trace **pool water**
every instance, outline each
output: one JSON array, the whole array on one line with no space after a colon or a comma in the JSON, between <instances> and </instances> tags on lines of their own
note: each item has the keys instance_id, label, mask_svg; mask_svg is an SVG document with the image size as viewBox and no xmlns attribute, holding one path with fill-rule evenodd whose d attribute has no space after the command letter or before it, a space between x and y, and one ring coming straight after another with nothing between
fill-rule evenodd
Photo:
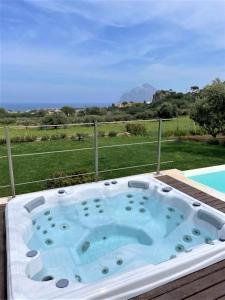
<instances>
[{"instance_id":1,"label":"pool water","mask_svg":"<svg viewBox=\"0 0 225 300\"><path fill-rule=\"evenodd\" d=\"M167 260L172 259L183 252L190 251L195 245L209 243L216 238L215 233L210 232L196 224L189 218L186 212L176 207L172 207L152 196L149 191L138 191L130 189L129 193L125 192L109 197L90 198L67 206L56 206L33 215L33 234L27 244L30 249L39 250L43 263L43 268L31 278L39 282L56 278L66 278L81 283L94 282L106 277L148 264L155 265Z\"/></svg>"},{"instance_id":2,"label":"pool water","mask_svg":"<svg viewBox=\"0 0 225 300\"><path fill-rule=\"evenodd\" d=\"M197 175L193 176L189 176L189 178L215 189L223 193L225 193L225 171L217 171L219 172L214 172Z\"/></svg>"}]
</instances>

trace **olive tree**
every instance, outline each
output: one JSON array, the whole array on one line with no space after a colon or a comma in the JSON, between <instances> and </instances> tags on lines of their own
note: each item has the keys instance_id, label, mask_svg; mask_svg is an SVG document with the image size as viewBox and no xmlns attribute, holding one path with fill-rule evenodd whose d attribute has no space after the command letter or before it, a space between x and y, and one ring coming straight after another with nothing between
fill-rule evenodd
<instances>
[{"instance_id":1,"label":"olive tree","mask_svg":"<svg viewBox=\"0 0 225 300\"><path fill-rule=\"evenodd\" d=\"M211 85L207 85L199 94L197 99L191 110L191 118L202 127L211 135L215 138L219 133L223 133L225 129L225 82L224 82L216 78Z\"/></svg>"}]
</instances>

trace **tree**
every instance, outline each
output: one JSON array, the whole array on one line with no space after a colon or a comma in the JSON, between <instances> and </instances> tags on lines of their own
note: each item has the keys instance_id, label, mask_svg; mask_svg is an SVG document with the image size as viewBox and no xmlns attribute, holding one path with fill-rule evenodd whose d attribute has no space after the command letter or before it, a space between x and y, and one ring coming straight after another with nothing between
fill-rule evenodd
<instances>
[{"instance_id":1,"label":"tree","mask_svg":"<svg viewBox=\"0 0 225 300\"><path fill-rule=\"evenodd\" d=\"M168 102L165 102L159 107L158 112L158 116L161 118L172 118L177 116L177 107L174 105Z\"/></svg>"},{"instance_id":2,"label":"tree","mask_svg":"<svg viewBox=\"0 0 225 300\"><path fill-rule=\"evenodd\" d=\"M70 116L74 115L75 111L76 110L72 107L68 106L63 106L61 109L61 110L67 117Z\"/></svg>"},{"instance_id":3,"label":"tree","mask_svg":"<svg viewBox=\"0 0 225 300\"><path fill-rule=\"evenodd\" d=\"M211 135L215 138L218 134L224 132L225 128L225 83L218 79L215 79L211 85L208 85L200 92L199 97L193 106L191 112L191 118L207 131Z\"/></svg>"},{"instance_id":4,"label":"tree","mask_svg":"<svg viewBox=\"0 0 225 300\"><path fill-rule=\"evenodd\" d=\"M3 108L0 107L0 117L4 117L8 115L7 111Z\"/></svg>"},{"instance_id":5,"label":"tree","mask_svg":"<svg viewBox=\"0 0 225 300\"><path fill-rule=\"evenodd\" d=\"M67 123L67 119L65 115L62 113L55 113L51 115L46 115L42 120L42 124L47 125L56 125L65 124ZM57 126L53 127L56 128L57 128Z\"/></svg>"}]
</instances>

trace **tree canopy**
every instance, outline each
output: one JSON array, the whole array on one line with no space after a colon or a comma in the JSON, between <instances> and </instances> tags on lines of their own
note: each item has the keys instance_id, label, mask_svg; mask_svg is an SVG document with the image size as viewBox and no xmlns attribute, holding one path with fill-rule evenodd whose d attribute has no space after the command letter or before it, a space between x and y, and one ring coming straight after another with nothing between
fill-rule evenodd
<instances>
[{"instance_id":1,"label":"tree canopy","mask_svg":"<svg viewBox=\"0 0 225 300\"><path fill-rule=\"evenodd\" d=\"M193 106L190 115L192 119L202 127L211 135L215 138L219 133L223 133L225 130L225 82L217 79L212 82L212 85L207 85L199 94L197 100Z\"/></svg>"}]
</instances>

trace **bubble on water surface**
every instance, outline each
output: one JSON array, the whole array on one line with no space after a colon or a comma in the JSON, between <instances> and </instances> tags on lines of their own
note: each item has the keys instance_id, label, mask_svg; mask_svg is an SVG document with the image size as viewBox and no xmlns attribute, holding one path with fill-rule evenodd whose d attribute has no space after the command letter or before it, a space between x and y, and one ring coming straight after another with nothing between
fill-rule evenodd
<instances>
[{"instance_id":1,"label":"bubble on water surface","mask_svg":"<svg viewBox=\"0 0 225 300\"><path fill-rule=\"evenodd\" d=\"M132 210L133 209L129 206L128 206L124 208L128 211Z\"/></svg>"},{"instance_id":2,"label":"bubble on water surface","mask_svg":"<svg viewBox=\"0 0 225 300\"><path fill-rule=\"evenodd\" d=\"M168 211L173 212L175 212L175 209L171 207L168 207Z\"/></svg>"},{"instance_id":3,"label":"bubble on water surface","mask_svg":"<svg viewBox=\"0 0 225 300\"><path fill-rule=\"evenodd\" d=\"M211 238L210 237L206 237L205 239L205 243L208 244L213 244L213 242Z\"/></svg>"},{"instance_id":4,"label":"bubble on water surface","mask_svg":"<svg viewBox=\"0 0 225 300\"><path fill-rule=\"evenodd\" d=\"M131 194L127 194L127 198L132 198L134 196Z\"/></svg>"},{"instance_id":5,"label":"bubble on water surface","mask_svg":"<svg viewBox=\"0 0 225 300\"><path fill-rule=\"evenodd\" d=\"M82 280L80 275L75 274L75 277L78 282L81 282Z\"/></svg>"},{"instance_id":6,"label":"bubble on water surface","mask_svg":"<svg viewBox=\"0 0 225 300\"><path fill-rule=\"evenodd\" d=\"M123 264L123 260L121 259L119 259L116 261L117 265L122 265Z\"/></svg>"},{"instance_id":7,"label":"bubble on water surface","mask_svg":"<svg viewBox=\"0 0 225 300\"><path fill-rule=\"evenodd\" d=\"M199 236L201 233L199 229L195 228L193 228L192 231L193 235Z\"/></svg>"},{"instance_id":8,"label":"bubble on water surface","mask_svg":"<svg viewBox=\"0 0 225 300\"><path fill-rule=\"evenodd\" d=\"M84 252L86 252L90 246L90 242L89 241L85 241L82 245L81 247L81 251Z\"/></svg>"},{"instance_id":9,"label":"bubble on water surface","mask_svg":"<svg viewBox=\"0 0 225 300\"><path fill-rule=\"evenodd\" d=\"M52 245L53 244L53 240L49 239L46 239L45 242L46 245Z\"/></svg>"},{"instance_id":10,"label":"bubble on water surface","mask_svg":"<svg viewBox=\"0 0 225 300\"><path fill-rule=\"evenodd\" d=\"M176 251L179 252L183 252L185 249L183 245L182 244L178 244L175 248Z\"/></svg>"},{"instance_id":11,"label":"bubble on water surface","mask_svg":"<svg viewBox=\"0 0 225 300\"><path fill-rule=\"evenodd\" d=\"M183 241L188 242L192 242L192 237L189 235L184 235L183 237Z\"/></svg>"},{"instance_id":12,"label":"bubble on water surface","mask_svg":"<svg viewBox=\"0 0 225 300\"><path fill-rule=\"evenodd\" d=\"M109 271L110 270L106 267L105 266L102 270L102 274L107 274Z\"/></svg>"},{"instance_id":13,"label":"bubble on water surface","mask_svg":"<svg viewBox=\"0 0 225 300\"><path fill-rule=\"evenodd\" d=\"M60 225L60 229L63 230L68 230L70 226L68 224L64 223Z\"/></svg>"},{"instance_id":14,"label":"bubble on water surface","mask_svg":"<svg viewBox=\"0 0 225 300\"><path fill-rule=\"evenodd\" d=\"M55 278L51 275L47 275L45 276L40 280L43 281L49 281L54 279Z\"/></svg>"}]
</instances>

